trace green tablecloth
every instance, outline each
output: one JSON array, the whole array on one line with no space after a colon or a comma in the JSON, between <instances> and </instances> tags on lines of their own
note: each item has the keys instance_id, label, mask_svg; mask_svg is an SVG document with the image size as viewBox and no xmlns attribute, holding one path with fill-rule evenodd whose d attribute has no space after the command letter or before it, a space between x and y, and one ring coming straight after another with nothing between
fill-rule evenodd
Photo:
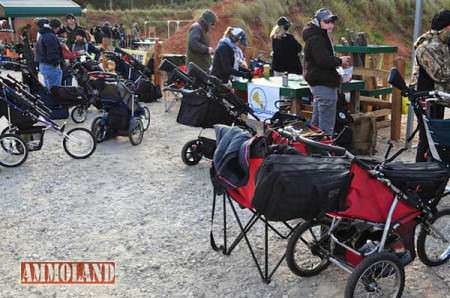
<instances>
[{"instance_id":1,"label":"green tablecloth","mask_svg":"<svg viewBox=\"0 0 450 298\"><path fill-rule=\"evenodd\" d=\"M280 90L280 96L283 96L293 98L299 98L310 95L310 91L306 81L302 80L289 80L287 87L282 86L282 77L272 77L268 78L257 78L252 80L251 83L265 86L274 87L278 87ZM360 80L353 80L350 82L341 84L341 90L347 92L354 91L358 91L364 88L364 81ZM247 87L248 81L244 80L240 81L233 81L233 88L240 91L247 92Z\"/></svg>"}]
</instances>

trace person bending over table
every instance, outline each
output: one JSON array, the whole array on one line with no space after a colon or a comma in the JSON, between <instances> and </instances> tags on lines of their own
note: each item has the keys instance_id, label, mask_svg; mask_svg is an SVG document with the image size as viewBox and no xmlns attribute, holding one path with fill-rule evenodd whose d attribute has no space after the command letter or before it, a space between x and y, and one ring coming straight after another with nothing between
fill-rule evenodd
<instances>
[{"instance_id":1,"label":"person bending over table","mask_svg":"<svg viewBox=\"0 0 450 298\"><path fill-rule=\"evenodd\" d=\"M242 47L248 46L245 32L242 28L236 27L228 27L223 37L219 42L214 55L211 74L221 79L223 83L228 83L233 76L242 77L250 79L251 77L250 71L247 68L243 54Z\"/></svg>"}]
</instances>

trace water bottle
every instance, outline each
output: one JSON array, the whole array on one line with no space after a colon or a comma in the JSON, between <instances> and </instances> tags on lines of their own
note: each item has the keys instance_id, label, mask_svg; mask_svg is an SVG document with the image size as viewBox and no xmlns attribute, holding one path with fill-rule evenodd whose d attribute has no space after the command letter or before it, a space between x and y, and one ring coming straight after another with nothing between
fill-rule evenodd
<instances>
[{"instance_id":1,"label":"water bottle","mask_svg":"<svg viewBox=\"0 0 450 298\"><path fill-rule=\"evenodd\" d=\"M282 86L284 87L288 87L288 72L284 72L282 76Z\"/></svg>"}]
</instances>

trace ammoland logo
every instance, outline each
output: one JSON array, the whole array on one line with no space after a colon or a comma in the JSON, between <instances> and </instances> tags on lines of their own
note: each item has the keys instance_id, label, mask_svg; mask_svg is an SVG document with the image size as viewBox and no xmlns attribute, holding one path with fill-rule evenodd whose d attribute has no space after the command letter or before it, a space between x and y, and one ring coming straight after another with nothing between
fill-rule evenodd
<instances>
[{"instance_id":1,"label":"ammoland logo","mask_svg":"<svg viewBox=\"0 0 450 298\"><path fill-rule=\"evenodd\" d=\"M21 284L115 284L115 262L86 262L54 261L22 261L21 263L20 278Z\"/></svg>"}]
</instances>

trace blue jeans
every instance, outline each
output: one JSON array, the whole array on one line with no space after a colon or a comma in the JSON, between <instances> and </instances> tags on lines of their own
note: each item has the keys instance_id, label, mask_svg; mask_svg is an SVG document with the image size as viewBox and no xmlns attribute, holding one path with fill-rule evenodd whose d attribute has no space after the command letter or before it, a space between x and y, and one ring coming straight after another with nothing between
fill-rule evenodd
<instances>
[{"instance_id":1,"label":"blue jeans","mask_svg":"<svg viewBox=\"0 0 450 298\"><path fill-rule=\"evenodd\" d=\"M336 118L337 91L337 88L332 88L325 86L312 86L310 87L313 98L313 107L312 124L319 127L328 135L332 136L333 134Z\"/></svg>"},{"instance_id":2,"label":"blue jeans","mask_svg":"<svg viewBox=\"0 0 450 298\"><path fill-rule=\"evenodd\" d=\"M46 87L50 90L52 86L61 86L62 75L62 71L60 67L51 65L50 64L40 63L39 66L39 70L43 76L44 78L44 82Z\"/></svg>"}]
</instances>

